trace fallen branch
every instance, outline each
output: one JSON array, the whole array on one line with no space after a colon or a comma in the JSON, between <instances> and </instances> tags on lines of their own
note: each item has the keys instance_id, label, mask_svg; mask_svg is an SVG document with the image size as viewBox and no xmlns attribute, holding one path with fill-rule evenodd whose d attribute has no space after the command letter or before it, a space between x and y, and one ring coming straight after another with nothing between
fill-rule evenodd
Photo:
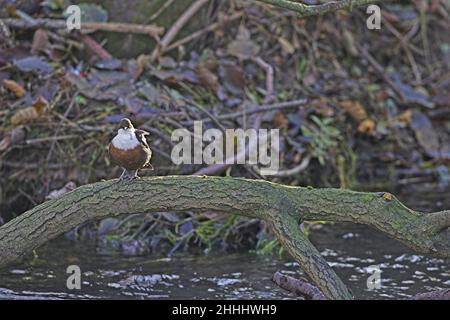
<instances>
[{"instance_id":1,"label":"fallen branch","mask_svg":"<svg viewBox=\"0 0 450 320\"><path fill-rule=\"evenodd\" d=\"M97 31L97 30L110 32L129 33L145 34L156 38L164 33L164 29L165 28L153 25L146 25L122 23L108 22L88 22L84 23L81 23L81 31ZM30 20L10 18L6 18L1 21L6 25L12 28L27 29L35 29L39 28L52 29L63 29L67 30L66 20L56 19L47 19L43 18Z\"/></svg>"},{"instance_id":2,"label":"fallen branch","mask_svg":"<svg viewBox=\"0 0 450 320\"><path fill-rule=\"evenodd\" d=\"M308 5L298 2L294 1L282 0L256 0L262 2L293 11L298 13L300 17L304 17L317 15L321 15L343 9L346 10L351 10L355 7L363 6L380 2L387 0L350 0L332 1L328 2L318 5Z\"/></svg>"},{"instance_id":3,"label":"fallen branch","mask_svg":"<svg viewBox=\"0 0 450 320\"><path fill-rule=\"evenodd\" d=\"M326 299L323 293L318 288L307 282L303 280L294 278L286 275L281 274L280 272L276 272L273 276L273 282L282 288L295 294L299 296L303 296L308 299L315 300L324 300Z\"/></svg>"},{"instance_id":4,"label":"fallen branch","mask_svg":"<svg viewBox=\"0 0 450 320\"><path fill-rule=\"evenodd\" d=\"M409 209L389 193L369 193L357 192L341 189L314 189L279 185L262 180L253 180L225 177L187 176L166 176L147 178L119 183L115 181L100 182L79 187L58 199L45 202L19 216L0 227L0 268L18 260L46 242L66 232L87 221L123 214L180 211L231 213L265 220L272 228L279 241L299 264L304 271L328 299L351 299L352 296L345 285L299 228L299 222L306 220L341 221L365 224L382 231L420 253L437 255L443 257L450 257L450 210L426 214Z\"/></svg>"}]
</instances>

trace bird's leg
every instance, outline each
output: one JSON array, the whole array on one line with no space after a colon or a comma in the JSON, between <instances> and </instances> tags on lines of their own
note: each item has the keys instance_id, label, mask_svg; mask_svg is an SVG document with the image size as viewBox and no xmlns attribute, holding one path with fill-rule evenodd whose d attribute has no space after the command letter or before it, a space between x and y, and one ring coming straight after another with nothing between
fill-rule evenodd
<instances>
[{"instance_id":1,"label":"bird's leg","mask_svg":"<svg viewBox=\"0 0 450 320\"><path fill-rule=\"evenodd\" d=\"M132 180L139 178L138 174L137 176L138 170L133 170L134 172L134 174L129 176L131 181Z\"/></svg>"},{"instance_id":2,"label":"bird's leg","mask_svg":"<svg viewBox=\"0 0 450 320\"><path fill-rule=\"evenodd\" d=\"M125 176L128 176L128 173L126 169L124 169L122 173L118 179L118 182L122 181L123 179L124 181Z\"/></svg>"}]
</instances>

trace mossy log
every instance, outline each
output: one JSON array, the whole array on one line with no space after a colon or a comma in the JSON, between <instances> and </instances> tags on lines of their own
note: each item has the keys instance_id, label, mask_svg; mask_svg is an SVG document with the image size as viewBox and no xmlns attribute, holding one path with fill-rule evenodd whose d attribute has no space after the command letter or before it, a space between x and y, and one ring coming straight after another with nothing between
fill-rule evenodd
<instances>
[{"instance_id":1,"label":"mossy log","mask_svg":"<svg viewBox=\"0 0 450 320\"><path fill-rule=\"evenodd\" d=\"M338 189L317 189L286 186L265 181L226 177L192 176L166 176L146 178L118 183L114 181L100 182L82 186L57 199L48 201L28 211L0 227L0 269L24 257L37 247L84 222L122 214L148 213L166 211L192 211L197 212L209 210L216 212L241 215L265 220L270 225L279 240L307 274L329 299L351 299L352 295L341 280L299 228L299 223L304 220L344 221L365 224L375 228L402 242L417 252L450 258L450 210L426 214L409 209L389 193L367 193Z\"/></svg>"}]
</instances>

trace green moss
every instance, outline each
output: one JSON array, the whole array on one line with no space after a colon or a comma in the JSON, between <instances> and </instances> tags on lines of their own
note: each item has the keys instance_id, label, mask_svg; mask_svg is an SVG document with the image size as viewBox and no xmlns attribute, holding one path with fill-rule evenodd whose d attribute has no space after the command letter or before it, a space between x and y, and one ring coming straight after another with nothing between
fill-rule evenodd
<instances>
[{"instance_id":1,"label":"green moss","mask_svg":"<svg viewBox=\"0 0 450 320\"><path fill-rule=\"evenodd\" d=\"M362 201L367 202L369 202L373 201L375 197L372 194L368 193L369 194L364 194L363 198L362 196Z\"/></svg>"}]
</instances>

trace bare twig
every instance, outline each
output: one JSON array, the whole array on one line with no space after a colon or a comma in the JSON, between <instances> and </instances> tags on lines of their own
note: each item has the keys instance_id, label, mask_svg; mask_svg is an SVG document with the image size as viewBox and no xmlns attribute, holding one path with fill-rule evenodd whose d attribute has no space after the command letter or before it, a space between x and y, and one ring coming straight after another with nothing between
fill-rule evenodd
<instances>
[{"instance_id":1,"label":"bare twig","mask_svg":"<svg viewBox=\"0 0 450 320\"><path fill-rule=\"evenodd\" d=\"M172 3L176 0L167 0L155 13L151 16L150 17L147 21L148 22L150 22L157 19L165 9L166 9L173 4Z\"/></svg>"},{"instance_id":2,"label":"bare twig","mask_svg":"<svg viewBox=\"0 0 450 320\"><path fill-rule=\"evenodd\" d=\"M309 101L306 99L300 99L284 102L262 105L246 110L225 114L216 116L216 120L223 120L234 119L245 115L257 113L261 112L262 113L269 111L293 108L305 105ZM186 126L193 125L194 121L185 121L180 123ZM209 118L205 118L200 120L205 122L209 122L213 121Z\"/></svg>"},{"instance_id":3,"label":"bare twig","mask_svg":"<svg viewBox=\"0 0 450 320\"><path fill-rule=\"evenodd\" d=\"M209 32L213 31L219 28L226 23L228 23L238 19L243 16L243 12L238 12L234 14L227 18L222 21L213 23L205 28L197 31L175 42L168 46L167 47L163 52L167 52L185 44L191 41L196 38L197 38L206 33Z\"/></svg>"},{"instance_id":4,"label":"bare twig","mask_svg":"<svg viewBox=\"0 0 450 320\"><path fill-rule=\"evenodd\" d=\"M300 164L293 168L285 170L280 170L275 174L272 176L282 177L286 177L295 175L305 170L308 166L311 159L311 156L309 155L305 155L307 156L304 156Z\"/></svg>"},{"instance_id":5,"label":"bare twig","mask_svg":"<svg viewBox=\"0 0 450 320\"><path fill-rule=\"evenodd\" d=\"M67 118L67 117L71 111L76 101L76 97L77 97L79 93L77 92L76 91L72 98L70 103L65 112L63 116L64 119ZM49 162L51 158L57 140L53 140L46 158L46 162ZM63 122L63 120L62 119L56 129L53 137L55 138L59 135Z\"/></svg>"},{"instance_id":6,"label":"bare twig","mask_svg":"<svg viewBox=\"0 0 450 320\"><path fill-rule=\"evenodd\" d=\"M360 48L360 50L364 57L365 57L375 70L376 72L380 74L385 82L396 92L402 101L406 101L406 97L402 91L395 82L387 73L384 69L375 59L368 51L366 48Z\"/></svg>"},{"instance_id":7,"label":"bare twig","mask_svg":"<svg viewBox=\"0 0 450 320\"><path fill-rule=\"evenodd\" d=\"M167 32L161 40L157 46L152 53L151 57L151 61L154 61L158 56L160 54L165 51L166 48L184 26L195 14L199 10L210 0L198 0L192 4L178 19Z\"/></svg>"},{"instance_id":8,"label":"bare twig","mask_svg":"<svg viewBox=\"0 0 450 320\"><path fill-rule=\"evenodd\" d=\"M112 59L112 55L107 51L96 41L91 37L88 35L83 35L82 38L82 42L96 54L102 59L107 60Z\"/></svg>"},{"instance_id":9,"label":"bare twig","mask_svg":"<svg viewBox=\"0 0 450 320\"><path fill-rule=\"evenodd\" d=\"M262 57L256 57L252 59L252 60L266 72L266 92L264 102L265 104L269 103L273 96L274 92L274 87L273 82L274 84L274 71L272 66L261 58Z\"/></svg>"}]
</instances>

